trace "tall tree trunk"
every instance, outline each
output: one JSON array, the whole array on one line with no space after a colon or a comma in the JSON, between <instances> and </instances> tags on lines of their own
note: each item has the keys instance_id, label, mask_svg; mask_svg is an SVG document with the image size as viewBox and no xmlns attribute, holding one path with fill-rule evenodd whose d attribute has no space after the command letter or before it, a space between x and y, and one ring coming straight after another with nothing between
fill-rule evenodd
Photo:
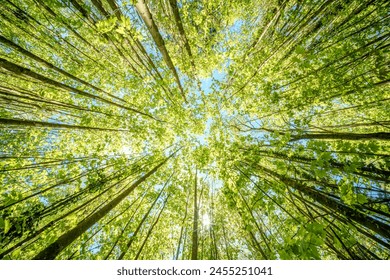
<instances>
[{"instance_id":1,"label":"tall tree trunk","mask_svg":"<svg viewBox=\"0 0 390 280\"><path fill-rule=\"evenodd\" d=\"M180 15L176 1L177 0L169 0L170 5L174 16L175 22L179 31L180 35L182 38L183 39L185 48L191 61L192 66L195 70L195 66L191 50L187 37L185 33L184 29Z\"/></svg>"},{"instance_id":2,"label":"tall tree trunk","mask_svg":"<svg viewBox=\"0 0 390 280\"><path fill-rule=\"evenodd\" d=\"M365 214L355 209L341 203L327 196L313 188L310 187L305 184L286 177L286 176L281 175L276 172L269 169L261 166L256 166L261 170L262 170L270 175L275 177L288 186L290 186L304 194L308 196L318 203L333 210L347 218L354 221L363 226L375 232L380 235L384 238L390 240L390 225Z\"/></svg>"},{"instance_id":3,"label":"tall tree trunk","mask_svg":"<svg viewBox=\"0 0 390 280\"><path fill-rule=\"evenodd\" d=\"M24 245L29 241L34 238L35 238L45 231L52 227L56 225L57 222L65 218L88 205L100 197L109 190L121 183L125 181L130 175L126 176L117 182L108 187L103 191L98 194L80 205L79 205L73 209L49 222L38 230L30 232L25 238L6 250L0 253L0 259L11 252Z\"/></svg>"},{"instance_id":4,"label":"tall tree trunk","mask_svg":"<svg viewBox=\"0 0 390 280\"><path fill-rule=\"evenodd\" d=\"M188 211L188 207L189 197L189 191L187 195L186 206L185 213L182 222L182 227L181 225L180 235L177 248L175 259L178 260L178 259L180 252L181 244L183 235L184 227L185 227L184 225L187 217ZM184 248L183 249L184 251Z\"/></svg>"},{"instance_id":5,"label":"tall tree trunk","mask_svg":"<svg viewBox=\"0 0 390 280\"><path fill-rule=\"evenodd\" d=\"M147 173L126 189L97 212L90 216L85 220L78 224L76 227L60 236L56 241L51 244L39 253L33 258L38 260L43 259L55 259L58 254L80 236L93 225L101 219L124 199L139 185L158 170L172 155L171 155Z\"/></svg>"},{"instance_id":6,"label":"tall tree trunk","mask_svg":"<svg viewBox=\"0 0 390 280\"><path fill-rule=\"evenodd\" d=\"M193 260L197 260L198 258L198 218L199 214L198 212L197 191L197 169L195 172L194 195L194 213L193 224L192 243L192 248L191 259Z\"/></svg>"},{"instance_id":7,"label":"tall tree trunk","mask_svg":"<svg viewBox=\"0 0 390 280\"><path fill-rule=\"evenodd\" d=\"M69 129L90 130L104 131L108 131L125 132L129 130L124 129L102 128L85 126L56 123L37 121L18 119L10 119L0 118L0 124L8 126L34 127L45 127L50 128Z\"/></svg>"},{"instance_id":8,"label":"tall tree trunk","mask_svg":"<svg viewBox=\"0 0 390 280\"><path fill-rule=\"evenodd\" d=\"M105 256L104 260L107 260L115 248L119 241L123 236L127 228L128 228L139 208L142 204L144 200L147 193L148 193L149 190L150 189L146 190L140 202L135 209L132 214L128 219L127 223L125 225L122 229L119 235L116 239L111 248Z\"/></svg>"},{"instance_id":9,"label":"tall tree trunk","mask_svg":"<svg viewBox=\"0 0 390 280\"><path fill-rule=\"evenodd\" d=\"M0 67L1 67L17 75L23 76L27 76L42 82L46 84L54 86L70 92L74 92L82 96L93 99L98 100L104 103L112 105L134 112L148 117L156 120L154 117L146 113L140 111L136 109L114 102L102 97L89 93L67 85L56 81L46 77L31 70L13 63L4 59L0 58Z\"/></svg>"},{"instance_id":10,"label":"tall tree trunk","mask_svg":"<svg viewBox=\"0 0 390 280\"><path fill-rule=\"evenodd\" d=\"M260 235L263 240L269 251L270 252L272 251L271 248L268 243L269 243L269 241L263 230L257 222L255 217L253 213L251 208L247 202L245 198L240 191L238 191L239 195L240 195L241 199L244 203L245 207L252 218L252 220L256 227Z\"/></svg>"},{"instance_id":11,"label":"tall tree trunk","mask_svg":"<svg viewBox=\"0 0 390 280\"><path fill-rule=\"evenodd\" d=\"M12 41L0 35L0 42L9 46L13 48L19 52L44 65L48 68L58 72L68 77L69 78L74 80L85 85L110 96L112 98L118 99L119 100L123 102L125 102L126 101L121 98L117 97L91 84L73 75L45 60L39 57L18 45Z\"/></svg>"},{"instance_id":12,"label":"tall tree trunk","mask_svg":"<svg viewBox=\"0 0 390 280\"><path fill-rule=\"evenodd\" d=\"M226 231L223 220L222 222L222 226L221 224L223 236L224 242L225 252L228 260L231 260L232 258L229 251L228 240L227 241Z\"/></svg>"},{"instance_id":13,"label":"tall tree trunk","mask_svg":"<svg viewBox=\"0 0 390 280\"><path fill-rule=\"evenodd\" d=\"M179 88L181 94L186 102L187 102L178 74L174 66L170 56L165 46L165 43L159 31L157 26L154 21L150 12L144 0L139 0L135 6L138 12L145 23L151 35L163 57L164 61L172 72L175 78Z\"/></svg>"},{"instance_id":14,"label":"tall tree trunk","mask_svg":"<svg viewBox=\"0 0 390 280\"><path fill-rule=\"evenodd\" d=\"M99 0L91 0L91 1L93 4L105 18L108 18L110 16L106 10L105 10L101 1Z\"/></svg>"},{"instance_id":15,"label":"tall tree trunk","mask_svg":"<svg viewBox=\"0 0 390 280\"><path fill-rule=\"evenodd\" d=\"M156 219L152 225L149 229L145 238L136 255L134 259L134 260L138 260L139 257L144 247L152 232L154 227L155 227L159 220L164 209L166 205L166 203L169 197L169 194L164 201L163 205Z\"/></svg>"},{"instance_id":16,"label":"tall tree trunk","mask_svg":"<svg viewBox=\"0 0 390 280\"><path fill-rule=\"evenodd\" d=\"M369 140L373 139L380 140L384 140L389 141L390 139L390 133L386 132L377 132L375 133L360 133L362 134L356 133L322 133L304 134L300 136L293 136L291 140L290 139L291 142L306 139L315 139L336 140L349 140L353 141L364 140Z\"/></svg>"},{"instance_id":17,"label":"tall tree trunk","mask_svg":"<svg viewBox=\"0 0 390 280\"><path fill-rule=\"evenodd\" d=\"M132 236L130 237L128 242L126 245L125 250L123 250L118 258L118 260L122 260L130 248L142 226L146 220L149 216L150 213L154 207L163 192L163 191L165 188L165 186L163 187L154 201L151 205L148 210L144 215L141 221L138 225Z\"/></svg>"}]
</instances>

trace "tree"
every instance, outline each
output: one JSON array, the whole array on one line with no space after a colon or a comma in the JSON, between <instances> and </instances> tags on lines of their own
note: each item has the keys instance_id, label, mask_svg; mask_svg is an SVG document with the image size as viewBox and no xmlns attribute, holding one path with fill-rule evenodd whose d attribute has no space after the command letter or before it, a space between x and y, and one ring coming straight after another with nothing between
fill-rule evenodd
<instances>
[{"instance_id":1,"label":"tree","mask_svg":"<svg viewBox=\"0 0 390 280\"><path fill-rule=\"evenodd\" d=\"M101 0L79 1L4 0L0 14L0 259L388 259L390 251L390 213L389 94L389 31L388 3L382 0L298 1L199 1L149 0L129 1Z\"/></svg>"}]
</instances>

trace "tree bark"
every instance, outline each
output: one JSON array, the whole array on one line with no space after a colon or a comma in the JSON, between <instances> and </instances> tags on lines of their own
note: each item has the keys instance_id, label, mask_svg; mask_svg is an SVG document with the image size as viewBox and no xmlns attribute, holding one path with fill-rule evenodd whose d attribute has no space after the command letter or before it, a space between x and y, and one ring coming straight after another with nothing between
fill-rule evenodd
<instances>
[{"instance_id":1,"label":"tree bark","mask_svg":"<svg viewBox=\"0 0 390 280\"><path fill-rule=\"evenodd\" d=\"M109 212L114 208L124 199L139 185L156 172L170 157L168 157L163 161L139 179L129 187L112 200L106 205L87 219L83 221L71 230L67 232L62 235L54 242L37 254L33 259L38 260L46 260L55 259L59 253L63 250L93 225L105 216Z\"/></svg>"},{"instance_id":2,"label":"tree bark","mask_svg":"<svg viewBox=\"0 0 390 280\"><path fill-rule=\"evenodd\" d=\"M195 172L194 195L194 214L193 223L192 242L191 260L197 260L198 258L198 215L199 215L198 211L197 192L197 169Z\"/></svg>"},{"instance_id":3,"label":"tree bark","mask_svg":"<svg viewBox=\"0 0 390 280\"><path fill-rule=\"evenodd\" d=\"M99 96L77 89L62 83L56 81L46 77L42 75L8 61L4 59L0 58L0 67L1 67L17 75L25 75L42 82L70 92L74 92L85 97L93 99L98 100L107 104L113 105L133 112L143 115L156 120L154 117L146 113L144 113L136 109L128 107L124 105L119 104Z\"/></svg>"},{"instance_id":4,"label":"tree bark","mask_svg":"<svg viewBox=\"0 0 390 280\"><path fill-rule=\"evenodd\" d=\"M0 35L0 43L6 44L7 45L13 48L19 52L44 65L48 68L58 72L69 78L74 80L82 84L92 88L95 90L99 91L115 99L125 102L126 101L121 98L117 97L91 84L67 72L47 61L39 57L18 45L4 37Z\"/></svg>"},{"instance_id":5,"label":"tree bark","mask_svg":"<svg viewBox=\"0 0 390 280\"><path fill-rule=\"evenodd\" d=\"M187 196L185 212L182 222L181 231L180 230L180 235L177 248L175 259L178 260L179 255L181 246L182 238L183 237L184 225L187 217L188 211L188 204L189 198L189 194L188 192Z\"/></svg>"},{"instance_id":6,"label":"tree bark","mask_svg":"<svg viewBox=\"0 0 390 280\"><path fill-rule=\"evenodd\" d=\"M154 201L151 205L148 210L144 215L141 221L138 225L132 236L130 237L128 242L126 245L126 249L122 252L118 258L118 260L122 260L125 255L131 246L135 239L142 226L148 217L150 213L154 207L161 195L165 187L160 191L160 192Z\"/></svg>"},{"instance_id":7,"label":"tree bark","mask_svg":"<svg viewBox=\"0 0 390 280\"><path fill-rule=\"evenodd\" d=\"M130 224L137 211L142 204L148 191L147 189L142 197L141 201L140 202L135 209L125 225L122 229L120 234L119 235L116 239L114 243L111 247L111 248L106 255L104 259L105 260L107 260L123 235Z\"/></svg>"},{"instance_id":8,"label":"tree bark","mask_svg":"<svg viewBox=\"0 0 390 280\"><path fill-rule=\"evenodd\" d=\"M370 139L389 141L390 139L390 133L386 132L378 132L374 133L364 133L366 134L360 133L362 134L356 133L322 133L304 134L300 136L293 136L290 141L292 142L305 139L315 139L336 140L349 140L353 141L364 140L372 140Z\"/></svg>"},{"instance_id":9,"label":"tree bark","mask_svg":"<svg viewBox=\"0 0 390 280\"><path fill-rule=\"evenodd\" d=\"M164 201L163 206L160 211L156 219L152 225L149 229L145 238L136 255L134 259L134 260L138 260L139 257L144 247L152 232L154 227L155 227L159 220L164 209L166 205L166 203L169 197L169 194Z\"/></svg>"},{"instance_id":10,"label":"tree bark","mask_svg":"<svg viewBox=\"0 0 390 280\"><path fill-rule=\"evenodd\" d=\"M390 240L390 225L382 222L357 210L354 209L335 200L310 187L303 183L294 180L279 174L276 172L264 167L256 165L259 169L277 178L286 185L291 187L306 195L311 198L318 203L333 210L347 218L352 220L365 227L375 232L380 235L384 238Z\"/></svg>"},{"instance_id":11,"label":"tree bark","mask_svg":"<svg viewBox=\"0 0 390 280\"><path fill-rule=\"evenodd\" d=\"M49 128L70 129L88 130L103 131L108 131L125 132L129 130L123 129L101 128L95 127L83 126L77 125L73 125L57 123L51 123L47 122L37 121L18 119L10 119L0 118L0 124L8 126L12 126L33 127L45 127Z\"/></svg>"},{"instance_id":12,"label":"tree bark","mask_svg":"<svg viewBox=\"0 0 390 280\"><path fill-rule=\"evenodd\" d=\"M169 68L172 72L175 78L179 88L181 94L186 102L187 102L178 74L173 64L170 56L165 46L165 43L159 31L157 26L154 21L150 12L144 0L139 0L135 6L138 12L145 23L149 31L159 50L162 55L165 62Z\"/></svg>"},{"instance_id":13,"label":"tree bark","mask_svg":"<svg viewBox=\"0 0 390 280\"><path fill-rule=\"evenodd\" d=\"M185 48L190 58L193 68L195 69L195 66L191 50L187 37L185 33L184 29L180 15L177 5L176 0L169 0L170 5L172 10L177 27L182 38L183 39Z\"/></svg>"}]
</instances>

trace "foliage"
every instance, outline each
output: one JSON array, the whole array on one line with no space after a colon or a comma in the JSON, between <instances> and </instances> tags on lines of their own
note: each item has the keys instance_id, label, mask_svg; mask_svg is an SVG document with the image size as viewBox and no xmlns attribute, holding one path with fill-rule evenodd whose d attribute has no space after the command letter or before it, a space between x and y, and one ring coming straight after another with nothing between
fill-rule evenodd
<instances>
[{"instance_id":1,"label":"foliage","mask_svg":"<svg viewBox=\"0 0 390 280\"><path fill-rule=\"evenodd\" d=\"M389 4L384 0L295 1L257 0L179 1L172 0L154 1L7 0L1 2L0 17L0 254L2 259L58 258L65 259L388 259L390 250L389 76Z\"/></svg>"}]
</instances>

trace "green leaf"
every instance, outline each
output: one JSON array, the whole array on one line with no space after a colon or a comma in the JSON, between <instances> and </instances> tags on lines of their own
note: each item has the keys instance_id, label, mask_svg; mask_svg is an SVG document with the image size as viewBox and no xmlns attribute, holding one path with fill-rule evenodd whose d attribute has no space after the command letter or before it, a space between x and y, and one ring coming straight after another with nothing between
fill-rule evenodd
<instances>
[{"instance_id":1,"label":"green leaf","mask_svg":"<svg viewBox=\"0 0 390 280\"><path fill-rule=\"evenodd\" d=\"M301 46L297 46L296 49L296 53L299 54L304 54L306 52L305 48Z\"/></svg>"},{"instance_id":2,"label":"green leaf","mask_svg":"<svg viewBox=\"0 0 390 280\"><path fill-rule=\"evenodd\" d=\"M368 148L374 153L375 153L379 150L379 146L376 142L372 141L368 144Z\"/></svg>"},{"instance_id":3,"label":"green leaf","mask_svg":"<svg viewBox=\"0 0 390 280\"><path fill-rule=\"evenodd\" d=\"M362 194L357 194L357 201L359 204L363 204L368 202L368 200L366 196Z\"/></svg>"},{"instance_id":4,"label":"green leaf","mask_svg":"<svg viewBox=\"0 0 390 280\"><path fill-rule=\"evenodd\" d=\"M4 224L4 234L7 234L11 227L11 224L9 220L7 219L5 219Z\"/></svg>"}]
</instances>

